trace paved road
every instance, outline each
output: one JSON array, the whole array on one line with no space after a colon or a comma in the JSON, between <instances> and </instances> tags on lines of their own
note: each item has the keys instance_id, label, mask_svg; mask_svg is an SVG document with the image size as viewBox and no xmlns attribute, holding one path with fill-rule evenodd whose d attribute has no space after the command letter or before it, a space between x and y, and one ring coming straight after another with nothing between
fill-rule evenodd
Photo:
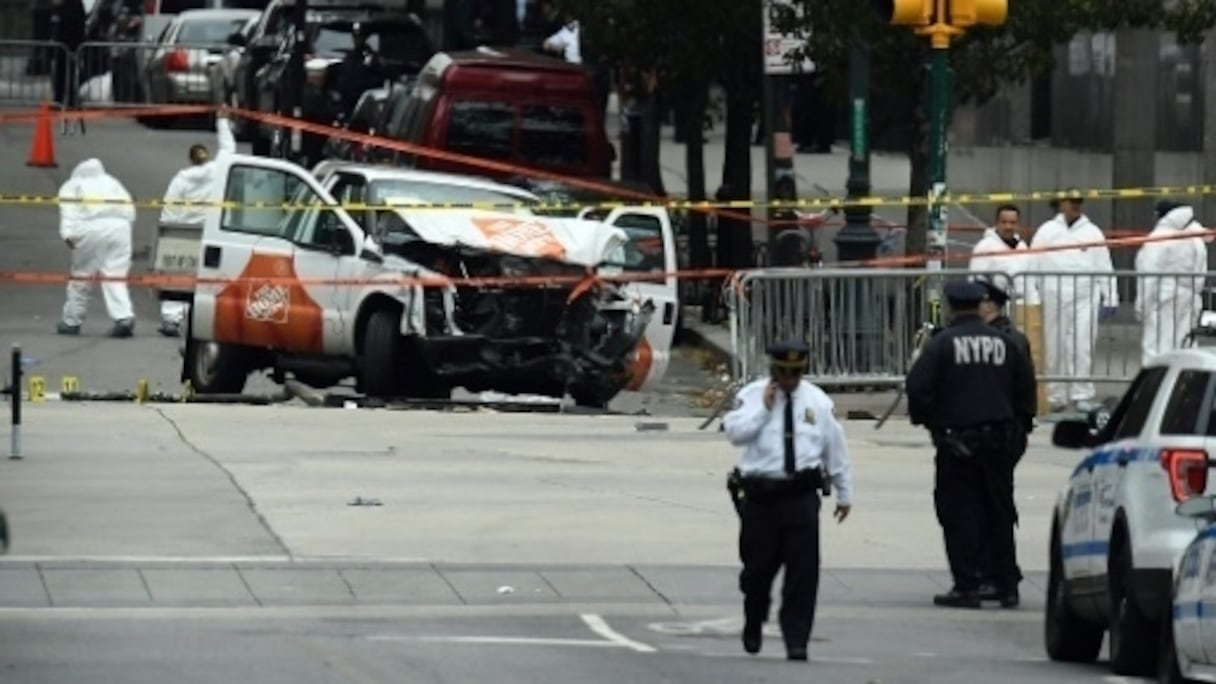
<instances>
[{"instance_id":1,"label":"paved road","mask_svg":"<svg viewBox=\"0 0 1216 684\"><path fill-rule=\"evenodd\" d=\"M82 335L76 338L56 336L53 330L63 303L63 287L0 283L0 349L18 342L39 364L29 372L45 378L51 391L58 391L63 376L78 378L82 390L131 391L141 378L147 380L152 391L179 392L180 355L178 341L162 338L154 331L158 323L158 305L150 288L132 289L138 320L136 338L115 341L104 337L109 325L99 293L95 296ZM32 126L23 124L0 126L0 147L7 157L0 166L0 194L54 195L77 162L92 156L102 159L108 170L122 180L136 199L159 199L171 177L186 161L188 145L199 141L212 146L214 134L187 121L173 130L157 131L126 121L90 123L87 135L56 136L57 169L31 169L20 163L29 147ZM24 207L8 205L0 208L0 271L64 272L68 265L68 252L57 236L57 210L54 206ZM612 410L683 415L697 412L698 396L713 383L692 350L680 349L664 386L650 393L623 393L611 406ZM139 209L134 240L136 273L147 271L158 211ZM270 392L276 388L267 379L250 382L249 392Z\"/></svg>"}]
</instances>

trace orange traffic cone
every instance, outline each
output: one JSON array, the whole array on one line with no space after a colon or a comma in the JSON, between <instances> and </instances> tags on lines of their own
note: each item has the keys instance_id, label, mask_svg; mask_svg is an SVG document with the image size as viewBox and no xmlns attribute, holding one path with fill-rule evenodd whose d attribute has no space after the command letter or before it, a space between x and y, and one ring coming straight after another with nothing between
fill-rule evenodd
<instances>
[{"instance_id":1,"label":"orange traffic cone","mask_svg":"<svg viewBox=\"0 0 1216 684\"><path fill-rule=\"evenodd\" d=\"M34 138L27 165L33 167L57 168L54 152L53 130L49 103L44 101L41 107L35 130Z\"/></svg>"}]
</instances>

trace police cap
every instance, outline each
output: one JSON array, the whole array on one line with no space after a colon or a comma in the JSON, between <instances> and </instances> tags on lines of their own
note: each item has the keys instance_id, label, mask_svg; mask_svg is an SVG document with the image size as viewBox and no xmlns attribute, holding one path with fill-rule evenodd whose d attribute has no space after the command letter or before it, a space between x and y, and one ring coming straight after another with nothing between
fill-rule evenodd
<instances>
[{"instance_id":1,"label":"police cap","mask_svg":"<svg viewBox=\"0 0 1216 684\"><path fill-rule=\"evenodd\" d=\"M768 348L767 352L770 357L770 364L773 368L786 370L793 369L802 369L808 365L810 352L809 346L804 342L796 340L789 340L774 344Z\"/></svg>"},{"instance_id":2,"label":"police cap","mask_svg":"<svg viewBox=\"0 0 1216 684\"><path fill-rule=\"evenodd\" d=\"M985 290L985 297L1000 307L1004 306L1010 299L1009 293L1001 287L988 279L976 279L975 283L980 286Z\"/></svg>"},{"instance_id":3,"label":"police cap","mask_svg":"<svg viewBox=\"0 0 1216 684\"><path fill-rule=\"evenodd\" d=\"M979 284L969 281L953 281L946 283L943 289L943 293L950 305L955 306L978 305L987 295L986 289Z\"/></svg>"}]
</instances>

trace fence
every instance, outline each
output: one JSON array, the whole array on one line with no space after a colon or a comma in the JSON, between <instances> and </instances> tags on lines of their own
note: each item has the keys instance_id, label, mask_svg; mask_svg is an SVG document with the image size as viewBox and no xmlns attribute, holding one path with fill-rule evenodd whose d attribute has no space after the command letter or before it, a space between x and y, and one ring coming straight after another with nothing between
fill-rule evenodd
<instances>
[{"instance_id":1,"label":"fence","mask_svg":"<svg viewBox=\"0 0 1216 684\"><path fill-rule=\"evenodd\" d=\"M36 104L46 101L57 101L56 90L64 91L71 82L70 76L71 66L74 62L68 49L62 44L43 41L19 40L0 40L0 103L25 105ZM61 88L54 87L57 82Z\"/></svg>"},{"instance_id":2,"label":"fence","mask_svg":"<svg viewBox=\"0 0 1216 684\"><path fill-rule=\"evenodd\" d=\"M767 269L745 273L735 279L726 296L729 305L735 379L753 379L767 371L766 347L782 339L805 339L814 351L808 375L811 381L828 386L861 387L899 386L907 372L918 330L932 318L928 286L975 274L965 271L837 269ZM1032 344L1042 347L1043 359L1036 377L1047 384L1053 402L1092 399L1091 383L1126 383L1135 377L1145 359L1181 346L1194 328L1216 330L1216 315L1201 317L1203 310L1216 311L1216 292L1203 289L1203 283L1216 274L1140 273L1133 271L1070 273L1040 271L1012 276L1011 281L1021 301L1009 303L1006 314L1015 319L1018 307L1041 307L1042 335L1030 335ZM1140 299L1117 304L1102 293L1122 291L1133 283Z\"/></svg>"},{"instance_id":3,"label":"fence","mask_svg":"<svg viewBox=\"0 0 1216 684\"><path fill-rule=\"evenodd\" d=\"M118 42L85 42L73 53L64 44L42 41L16 40L0 40L0 104L36 104L46 101L69 106L84 103L94 106L111 106L157 104L214 104L221 93L222 80L217 68L230 46L218 44L173 44Z\"/></svg>"}]
</instances>

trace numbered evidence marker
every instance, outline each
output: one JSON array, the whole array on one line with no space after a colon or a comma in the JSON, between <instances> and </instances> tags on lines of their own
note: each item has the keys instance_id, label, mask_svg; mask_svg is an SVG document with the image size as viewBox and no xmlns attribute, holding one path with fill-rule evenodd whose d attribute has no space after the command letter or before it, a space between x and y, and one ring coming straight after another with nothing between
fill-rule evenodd
<instances>
[{"instance_id":1,"label":"numbered evidence marker","mask_svg":"<svg viewBox=\"0 0 1216 684\"><path fill-rule=\"evenodd\" d=\"M28 383L28 391L29 401L33 403L41 402L45 401L45 392L46 388L45 379L41 376L30 376Z\"/></svg>"},{"instance_id":2,"label":"numbered evidence marker","mask_svg":"<svg viewBox=\"0 0 1216 684\"><path fill-rule=\"evenodd\" d=\"M77 378L73 376L65 376L61 378L61 394L68 394L79 392L79 382Z\"/></svg>"}]
</instances>

